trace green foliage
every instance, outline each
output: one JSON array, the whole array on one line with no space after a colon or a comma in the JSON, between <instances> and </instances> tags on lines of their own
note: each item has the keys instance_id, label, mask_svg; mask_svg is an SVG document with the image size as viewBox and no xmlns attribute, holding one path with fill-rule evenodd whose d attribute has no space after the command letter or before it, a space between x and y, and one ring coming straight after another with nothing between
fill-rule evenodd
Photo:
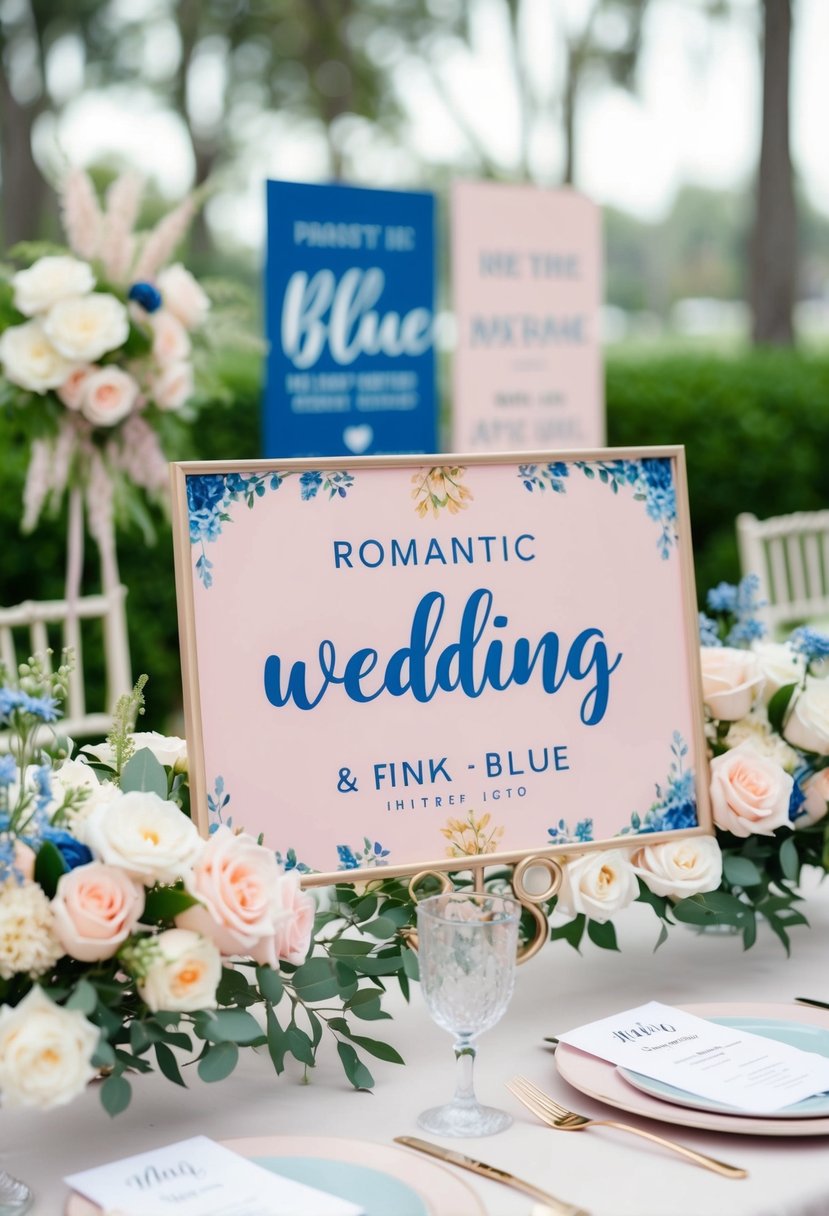
<instances>
[{"instance_id":1,"label":"green foliage","mask_svg":"<svg viewBox=\"0 0 829 1216\"><path fill-rule=\"evenodd\" d=\"M152 792L163 799L167 799L168 789L167 775L164 767L148 748L142 748L132 754L121 770L120 787L123 792Z\"/></svg>"}]
</instances>

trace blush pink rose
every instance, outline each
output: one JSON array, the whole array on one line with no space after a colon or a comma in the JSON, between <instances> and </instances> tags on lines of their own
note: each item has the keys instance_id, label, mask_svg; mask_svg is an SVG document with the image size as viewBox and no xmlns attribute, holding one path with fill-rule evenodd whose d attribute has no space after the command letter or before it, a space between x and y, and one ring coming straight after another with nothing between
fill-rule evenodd
<instances>
[{"instance_id":1,"label":"blush pink rose","mask_svg":"<svg viewBox=\"0 0 829 1216\"><path fill-rule=\"evenodd\" d=\"M68 408L76 411L81 409L85 393L87 382L91 374L98 369L91 365L83 365L72 370L63 383L57 390L57 394L62 403Z\"/></svg>"},{"instance_id":2,"label":"blush pink rose","mask_svg":"<svg viewBox=\"0 0 829 1216\"><path fill-rule=\"evenodd\" d=\"M798 828L808 826L819 821L825 817L829 808L829 768L824 768L808 779L803 786L805 798L794 826Z\"/></svg>"},{"instance_id":3,"label":"blush pink rose","mask_svg":"<svg viewBox=\"0 0 829 1216\"><path fill-rule=\"evenodd\" d=\"M723 721L736 721L746 716L763 688L763 675L758 658L753 652L729 647L701 647L700 660L702 675L703 700L712 718Z\"/></svg>"},{"instance_id":4,"label":"blush pink rose","mask_svg":"<svg viewBox=\"0 0 829 1216\"><path fill-rule=\"evenodd\" d=\"M185 881L188 890L201 904L188 909L176 918L176 924L210 937L223 955L244 954L261 963L276 966L276 937L293 917L292 908L283 902L282 886L285 877L272 851L258 844L254 838L245 834L236 835L222 825L210 838Z\"/></svg>"},{"instance_id":5,"label":"blush pink rose","mask_svg":"<svg viewBox=\"0 0 829 1216\"><path fill-rule=\"evenodd\" d=\"M300 876L295 870L282 875L279 891L283 908L289 913L289 917L278 925L274 941L274 951L277 958L298 966L304 962L310 946L317 904L308 892L302 890Z\"/></svg>"},{"instance_id":6,"label":"blush pink rose","mask_svg":"<svg viewBox=\"0 0 829 1216\"><path fill-rule=\"evenodd\" d=\"M159 409L167 411L179 410L194 393L194 379L192 365L186 361L179 361L167 365L154 380L152 386L152 396Z\"/></svg>"},{"instance_id":7,"label":"blush pink rose","mask_svg":"<svg viewBox=\"0 0 829 1216\"><path fill-rule=\"evenodd\" d=\"M81 411L86 418L95 425L112 426L128 415L136 402L139 392L138 385L132 376L115 366L107 366L92 373L85 382L81 407Z\"/></svg>"},{"instance_id":8,"label":"blush pink rose","mask_svg":"<svg viewBox=\"0 0 829 1216\"><path fill-rule=\"evenodd\" d=\"M55 933L67 953L81 962L94 962L112 958L138 923L144 907L144 890L120 868L99 862L92 862L69 871L60 878L52 905Z\"/></svg>"},{"instance_id":9,"label":"blush pink rose","mask_svg":"<svg viewBox=\"0 0 829 1216\"><path fill-rule=\"evenodd\" d=\"M191 343L187 332L180 320L169 311L162 309L150 316L150 323L153 333L153 355L160 366L164 367L187 360L191 351Z\"/></svg>"},{"instance_id":10,"label":"blush pink rose","mask_svg":"<svg viewBox=\"0 0 829 1216\"><path fill-rule=\"evenodd\" d=\"M778 762L759 753L749 741L715 758L711 761L711 797L714 821L718 827L740 837L747 837L754 834L772 835L777 828L789 825L789 807L794 780Z\"/></svg>"}]
</instances>

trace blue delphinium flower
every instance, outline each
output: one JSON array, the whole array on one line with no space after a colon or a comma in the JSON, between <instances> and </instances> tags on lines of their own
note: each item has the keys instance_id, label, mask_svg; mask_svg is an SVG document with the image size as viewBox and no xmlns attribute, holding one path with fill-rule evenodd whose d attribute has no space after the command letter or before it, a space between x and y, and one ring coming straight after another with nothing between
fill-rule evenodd
<instances>
[{"instance_id":1,"label":"blue delphinium flower","mask_svg":"<svg viewBox=\"0 0 829 1216\"><path fill-rule=\"evenodd\" d=\"M795 652L804 656L808 663L829 658L829 634L808 626L803 626L794 631L790 639L790 645Z\"/></svg>"},{"instance_id":2,"label":"blue delphinium flower","mask_svg":"<svg viewBox=\"0 0 829 1216\"><path fill-rule=\"evenodd\" d=\"M52 828L45 828L41 835L41 839L49 841L58 849L69 870L88 864L93 860L93 855L87 847L69 833L63 830Z\"/></svg>"},{"instance_id":3,"label":"blue delphinium flower","mask_svg":"<svg viewBox=\"0 0 829 1216\"><path fill-rule=\"evenodd\" d=\"M748 617L736 623L729 632L727 641L730 646L748 646L753 641L762 639L766 633L766 627L759 619L752 617Z\"/></svg>"},{"instance_id":4,"label":"blue delphinium flower","mask_svg":"<svg viewBox=\"0 0 829 1216\"><path fill-rule=\"evenodd\" d=\"M17 774L17 766L13 757L7 754L0 757L0 788L6 788L16 780Z\"/></svg>"},{"instance_id":5,"label":"blue delphinium flower","mask_svg":"<svg viewBox=\"0 0 829 1216\"><path fill-rule=\"evenodd\" d=\"M802 768L795 773L790 799L788 811L788 818L791 823L795 823L797 819L801 817L802 813L801 808L806 800L806 796L802 786L802 780L810 776L812 771L808 768Z\"/></svg>"},{"instance_id":6,"label":"blue delphinium flower","mask_svg":"<svg viewBox=\"0 0 829 1216\"><path fill-rule=\"evenodd\" d=\"M707 606L712 612L725 613L735 613L737 606L737 589L735 585L723 581L708 591L706 598Z\"/></svg>"},{"instance_id":7,"label":"blue delphinium flower","mask_svg":"<svg viewBox=\"0 0 829 1216\"><path fill-rule=\"evenodd\" d=\"M162 296L160 292L153 284L144 281L140 281L131 285L128 291L128 298L136 303L147 313L154 313L162 306Z\"/></svg>"},{"instance_id":8,"label":"blue delphinium flower","mask_svg":"<svg viewBox=\"0 0 829 1216\"><path fill-rule=\"evenodd\" d=\"M723 645L718 633L716 622L704 613L699 612L699 625L700 645L704 647L718 647Z\"/></svg>"},{"instance_id":9,"label":"blue delphinium flower","mask_svg":"<svg viewBox=\"0 0 829 1216\"><path fill-rule=\"evenodd\" d=\"M59 717L58 702L54 697L49 696L33 697L23 693L24 700L21 707L23 711L39 719L46 724L56 721Z\"/></svg>"}]
</instances>

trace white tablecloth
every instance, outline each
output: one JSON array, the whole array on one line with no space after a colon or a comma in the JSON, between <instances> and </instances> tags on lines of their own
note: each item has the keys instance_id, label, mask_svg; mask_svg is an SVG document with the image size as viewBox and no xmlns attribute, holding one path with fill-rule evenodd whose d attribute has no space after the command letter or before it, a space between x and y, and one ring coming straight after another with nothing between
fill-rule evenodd
<instances>
[{"instance_id":1,"label":"white tablecloth","mask_svg":"<svg viewBox=\"0 0 829 1216\"><path fill-rule=\"evenodd\" d=\"M595 1216L827 1216L829 1212L829 1139L780 1139L713 1135L662 1124L662 1132L751 1171L748 1181L727 1181L630 1136L602 1128L574 1135L546 1130L531 1119L504 1089L504 1081L520 1071L584 1113L607 1113L607 1108L577 1094L557 1078L552 1057L541 1037L652 998L671 1003L736 1000L783 1001L802 994L829 999L829 886L819 891L811 881L806 909L813 927L793 930L793 958L787 959L776 937L762 929L757 946L744 954L739 937L699 935L679 925L655 955L656 921L646 908L634 907L618 920L621 953L613 954L585 944L582 958L563 943L548 944L540 956L520 969L515 997L502 1023L481 1039L476 1081L480 1100L505 1106L516 1116L511 1130L486 1140L453 1142L454 1146L499 1166L588 1209ZM229 1080L207 1087L194 1074L186 1092L154 1075L135 1079L132 1107L111 1121L93 1089L66 1109L43 1114L10 1110L0 1111L0 1161L36 1191L36 1216L58 1216L64 1207L64 1174L199 1133L219 1138L287 1134L341 1135L389 1143L394 1134L418 1134L415 1119L419 1110L451 1096L453 1066L449 1036L430 1023L416 985L408 1008L398 998L387 1002L395 1020L362 1024L362 1028L395 1044L407 1060L406 1068L371 1061L377 1084L374 1093L356 1093L346 1082L332 1047L323 1053L309 1085L295 1063L277 1080L267 1055L244 1051L238 1069ZM533 1201L466 1173L492 1216L529 1216Z\"/></svg>"}]
</instances>

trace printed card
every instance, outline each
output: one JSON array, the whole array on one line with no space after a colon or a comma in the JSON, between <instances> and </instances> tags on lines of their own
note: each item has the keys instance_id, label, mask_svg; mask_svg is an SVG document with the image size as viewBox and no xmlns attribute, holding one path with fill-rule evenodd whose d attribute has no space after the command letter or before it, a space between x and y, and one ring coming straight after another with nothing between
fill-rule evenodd
<instances>
[{"instance_id":1,"label":"printed card","mask_svg":"<svg viewBox=\"0 0 829 1216\"><path fill-rule=\"evenodd\" d=\"M69 1176L64 1180L69 1186L104 1209L130 1216L155 1216L173 1212L181 1216L360 1216L362 1209L355 1204L278 1175L249 1161L207 1137L200 1136Z\"/></svg>"}]
</instances>

